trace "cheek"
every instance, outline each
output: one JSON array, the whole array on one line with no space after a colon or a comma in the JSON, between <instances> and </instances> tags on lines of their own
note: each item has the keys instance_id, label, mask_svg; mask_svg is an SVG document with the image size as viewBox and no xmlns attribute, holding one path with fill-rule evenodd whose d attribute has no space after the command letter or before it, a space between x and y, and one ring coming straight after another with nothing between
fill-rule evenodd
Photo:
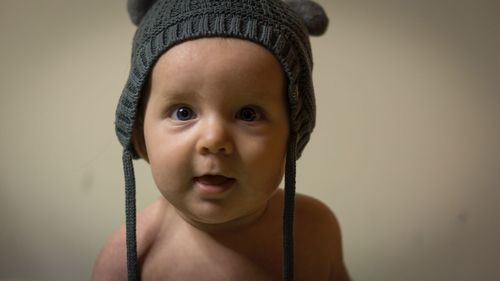
<instances>
[{"instance_id":1,"label":"cheek","mask_svg":"<svg viewBox=\"0 0 500 281\"><path fill-rule=\"evenodd\" d=\"M268 152L269 157L273 159L267 159L268 163L273 167L268 167L273 173L273 177L277 186L280 183L284 173L285 162L287 149L288 131L287 129L284 129L271 140L270 144L270 148Z\"/></svg>"},{"instance_id":2,"label":"cheek","mask_svg":"<svg viewBox=\"0 0 500 281\"><path fill-rule=\"evenodd\" d=\"M150 166L153 178L156 184L160 189L165 187L178 185L177 182L186 170L186 161L189 157L186 153L185 149L177 143L173 137L167 137L166 133L160 130L155 131L147 130L145 127L145 135L146 149L148 154Z\"/></svg>"},{"instance_id":3,"label":"cheek","mask_svg":"<svg viewBox=\"0 0 500 281\"><path fill-rule=\"evenodd\" d=\"M150 167L153 178L155 183L157 187L167 186L171 184L169 180L173 179L169 173L171 171L170 162L167 157L162 156L164 153L159 153L157 149L148 149L148 153L150 161Z\"/></svg>"},{"instance_id":4,"label":"cheek","mask_svg":"<svg viewBox=\"0 0 500 281\"><path fill-rule=\"evenodd\" d=\"M172 148L168 149L162 149L160 154L157 152L150 156L150 167L152 176L157 189L166 198L174 200L181 194L185 192L186 187L190 186L192 178L191 167L190 162L186 160L189 159L189 155L184 154L179 149Z\"/></svg>"},{"instance_id":5,"label":"cheek","mask_svg":"<svg viewBox=\"0 0 500 281\"><path fill-rule=\"evenodd\" d=\"M245 146L243 158L246 159L248 167L256 174L255 176L264 180L272 182L277 182L276 185L280 183L284 170L284 166L287 144L287 134L283 131L260 139L251 141Z\"/></svg>"}]
</instances>

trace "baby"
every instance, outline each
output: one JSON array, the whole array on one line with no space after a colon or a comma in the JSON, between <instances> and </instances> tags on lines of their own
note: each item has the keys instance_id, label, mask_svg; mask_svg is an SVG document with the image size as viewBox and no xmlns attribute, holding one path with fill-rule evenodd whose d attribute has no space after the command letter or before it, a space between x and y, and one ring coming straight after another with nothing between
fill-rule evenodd
<instances>
[{"instance_id":1,"label":"baby","mask_svg":"<svg viewBox=\"0 0 500 281\"><path fill-rule=\"evenodd\" d=\"M124 149L124 167L126 182L126 225L117 230L103 248L95 264L92 280L178 280L185 281L350 280L343 262L339 226L334 214L321 202L305 195L295 194L295 162L302 151L314 126L314 97L311 78L312 59L308 35L322 33L326 27L326 16L317 4L307 1L285 3L280 0L226 0L220 1L159 0L155 1L129 2L129 13L139 28L134 38L131 72L117 109L116 130ZM132 158L144 158L150 165L154 181L162 196L135 216L135 186ZM317 23L309 25L299 14L307 7L319 17L323 16L323 26L318 33ZM278 187L285 174L285 191Z\"/></svg>"}]
</instances>

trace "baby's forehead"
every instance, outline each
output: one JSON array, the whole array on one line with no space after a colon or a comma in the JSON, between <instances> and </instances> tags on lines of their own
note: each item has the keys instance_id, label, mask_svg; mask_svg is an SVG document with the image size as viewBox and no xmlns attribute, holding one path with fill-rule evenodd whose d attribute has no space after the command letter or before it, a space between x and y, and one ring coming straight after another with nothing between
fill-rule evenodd
<instances>
[{"instance_id":1,"label":"baby's forehead","mask_svg":"<svg viewBox=\"0 0 500 281\"><path fill-rule=\"evenodd\" d=\"M284 74L281 66L273 54L262 46L247 40L222 38L204 38L184 42L169 49L159 58L153 69L152 80L153 84L163 84L167 88L184 87L196 87L202 84L206 86L215 85L229 88L239 86L246 88L261 87L266 88L273 84L279 84L280 89L283 85Z\"/></svg>"}]
</instances>

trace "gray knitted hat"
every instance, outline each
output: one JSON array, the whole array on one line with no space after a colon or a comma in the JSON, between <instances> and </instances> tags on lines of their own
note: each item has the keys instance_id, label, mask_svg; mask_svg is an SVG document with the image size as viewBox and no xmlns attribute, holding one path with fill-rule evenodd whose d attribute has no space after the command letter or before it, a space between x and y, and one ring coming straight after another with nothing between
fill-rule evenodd
<instances>
[{"instance_id":1,"label":"gray knitted hat","mask_svg":"<svg viewBox=\"0 0 500 281\"><path fill-rule=\"evenodd\" d=\"M251 41L268 49L280 63L287 79L287 97L290 128L285 171L285 203L283 215L284 280L293 280L293 216L295 189L295 165L309 139L315 124L315 103L311 72L313 63L309 35L322 35L327 28L328 20L321 6L309 0L290 0L284 2L280 0L134 0L128 0L129 14L134 24L138 26L133 42L130 73L117 107L115 125L118 138L124 149L123 162L126 185L126 221L128 281L138 280L136 240L135 180L132 159L139 157L132 144L132 133L137 117L139 100L147 79L155 63L163 53L173 46L188 40L207 37L232 37Z\"/></svg>"}]
</instances>

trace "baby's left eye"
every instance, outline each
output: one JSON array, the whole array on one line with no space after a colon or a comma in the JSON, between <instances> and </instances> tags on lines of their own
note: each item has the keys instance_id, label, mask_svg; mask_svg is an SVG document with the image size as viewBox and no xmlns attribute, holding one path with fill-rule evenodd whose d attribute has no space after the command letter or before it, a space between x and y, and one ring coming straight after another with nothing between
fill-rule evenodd
<instances>
[{"instance_id":1,"label":"baby's left eye","mask_svg":"<svg viewBox=\"0 0 500 281\"><path fill-rule=\"evenodd\" d=\"M248 122L250 122L258 120L262 117L259 111L252 107L244 107L237 112L236 117L238 119Z\"/></svg>"}]
</instances>

